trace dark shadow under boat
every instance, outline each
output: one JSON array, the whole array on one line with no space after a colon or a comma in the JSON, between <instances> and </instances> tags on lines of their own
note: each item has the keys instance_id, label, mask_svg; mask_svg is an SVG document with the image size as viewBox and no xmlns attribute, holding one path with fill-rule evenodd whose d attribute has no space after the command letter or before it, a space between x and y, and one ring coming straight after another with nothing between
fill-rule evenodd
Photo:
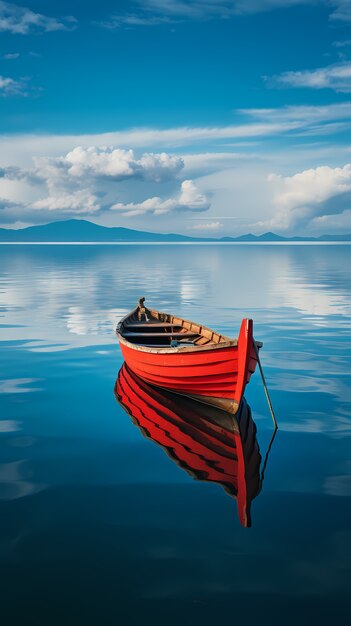
<instances>
[{"instance_id":1,"label":"dark shadow under boat","mask_svg":"<svg viewBox=\"0 0 351 626\"><path fill-rule=\"evenodd\" d=\"M251 502L261 491L263 478L260 472L261 456L256 436L256 426L252 418L251 410L244 398L235 416L220 409L198 402L187 397L151 386L140 378L124 363L118 375L115 387L116 398L140 430L142 434L163 448L170 458L196 479L220 484L228 494L237 500L238 514L241 524L246 527L251 526Z\"/></svg>"}]
</instances>

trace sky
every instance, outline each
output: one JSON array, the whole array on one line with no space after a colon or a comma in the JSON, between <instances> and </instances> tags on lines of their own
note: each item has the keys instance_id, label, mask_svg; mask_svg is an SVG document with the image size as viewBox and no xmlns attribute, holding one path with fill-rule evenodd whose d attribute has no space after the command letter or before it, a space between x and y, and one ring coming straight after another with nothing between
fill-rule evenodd
<instances>
[{"instance_id":1,"label":"sky","mask_svg":"<svg viewBox=\"0 0 351 626\"><path fill-rule=\"evenodd\" d=\"M15 228L73 218L86 219L108 226L120 226L154 232L174 232L197 236L220 236L272 231L285 236L351 233L351 0L99 0L31 0L0 2L0 227Z\"/></svg>"}]
</instances>

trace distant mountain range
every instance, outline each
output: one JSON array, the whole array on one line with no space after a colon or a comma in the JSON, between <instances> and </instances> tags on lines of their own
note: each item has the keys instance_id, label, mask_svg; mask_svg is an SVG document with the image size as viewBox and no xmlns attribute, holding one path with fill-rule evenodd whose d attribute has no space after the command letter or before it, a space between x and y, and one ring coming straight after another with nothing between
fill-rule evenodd
<instances>
[{"instance_id":1,"label":"distant mountain range","mask_svg":"<svg viewBox=\"0 0 351 626\"><path fill-rule=\"evenodd\" d=\"M119 227L105 227L86 220L71 219L63 221L53 222L45 225L33 226L21 229L0 229L0 243L9 243L72 242L122 243L126 242L141 243L153 242L157 243L178 242L292 242L306 241L325 242L351 241L351 234L339 235L324 235L316 238L310 237L294 237L288 238L268 232L258 236L251 234L242 235L238 237L206 238L198 238L175 234L163 234L140 231Z\"/></svg>"}]
</instances>

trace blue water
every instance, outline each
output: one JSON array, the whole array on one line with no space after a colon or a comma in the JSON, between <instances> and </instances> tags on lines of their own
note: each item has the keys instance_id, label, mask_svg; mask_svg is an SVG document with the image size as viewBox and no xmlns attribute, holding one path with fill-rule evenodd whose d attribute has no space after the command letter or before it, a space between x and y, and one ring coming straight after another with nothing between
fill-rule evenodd
<instances>
[{"instance_id":1,"label":"blue water","mask_svg":"<svg viewBox=\"0 0 351 626\"><path fill-rule=\"evenodd\" d=\"M350 247L333 245L201 246L4 246L0 246L0 564L1 623L5 626L185 624L241 623L288 624L348 624L351 558L351 433L350 340L351 336ZM253 317L256 339L264 342L261 358L279 425L266 470L262 491L252 503L252 529L241 528L234 501L217 485L196 481L169 459L162 449L144 437L116 401L112 390L123 359L113 333L117 322L143 294L149 305L205 324L235 337L243 316ZM258 431L258 440L263 457L272 433L272 425L258 370L245 391Z\"/></svg>"}]
</instances>

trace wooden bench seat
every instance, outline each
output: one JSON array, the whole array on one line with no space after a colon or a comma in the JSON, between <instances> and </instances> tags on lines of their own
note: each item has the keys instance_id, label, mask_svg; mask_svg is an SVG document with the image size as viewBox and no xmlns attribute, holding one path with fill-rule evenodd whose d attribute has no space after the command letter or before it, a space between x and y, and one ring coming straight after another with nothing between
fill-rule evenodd
<instances>
[{"instance_id":1,"label":"wooden bench seat","mask_svg":"<svg viewBox=\"0 0 351 626\"><path fill-rule=\"evenodd\" d=\"M166 338L171 338L178 339L194 337L198 337L200 333L190 332L187 331L182 333L178 332L164 332L158 333L148 332L144 333L140 332L123 332L123 337L128 338Z\"/></svg>"},{"instance_id":2,"label":"wooden bench seat","mask_svg":"<svg viewBox=\"0 0 351 626\"><path fill-rule=\"evenodd\" d=\"M125 324L124 327L126 329L139 329L151 327L162 328L177 328L179 329L183 327L179 324L174 324L166 322L159 322L152 320L154 321L146 322L138 322Z\"/></svg>"}]
</instances>

